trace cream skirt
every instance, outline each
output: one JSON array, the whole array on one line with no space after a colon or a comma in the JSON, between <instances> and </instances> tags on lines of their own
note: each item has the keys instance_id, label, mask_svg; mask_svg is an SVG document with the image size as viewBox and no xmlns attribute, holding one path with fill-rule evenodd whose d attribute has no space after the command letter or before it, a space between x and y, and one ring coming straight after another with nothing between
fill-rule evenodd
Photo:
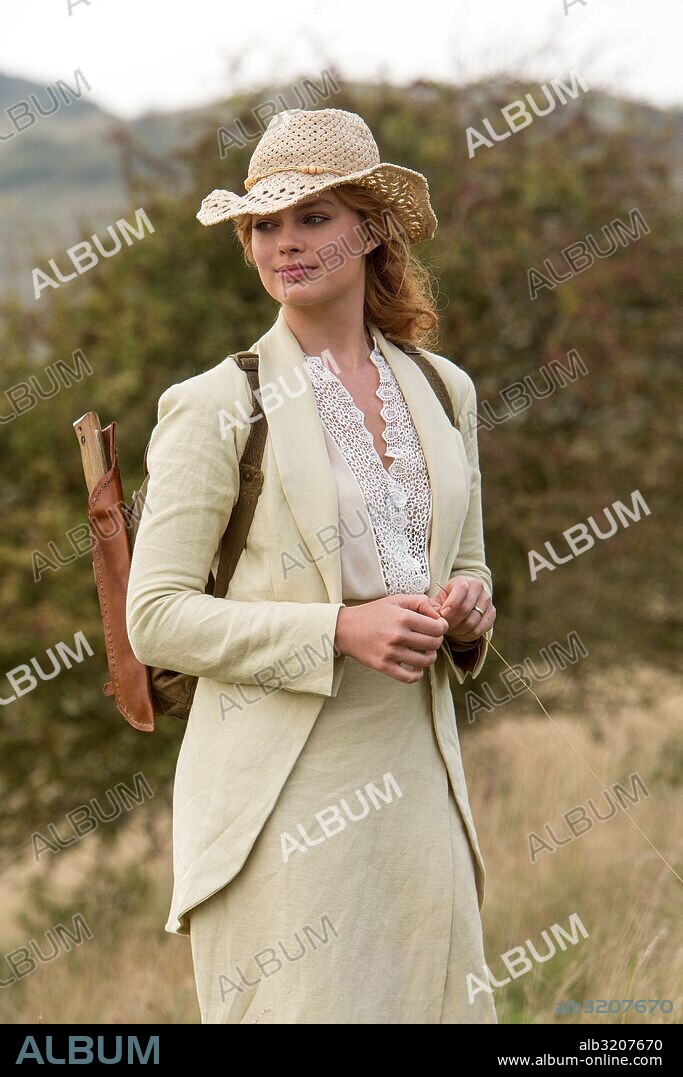
<instances>
[{"instance_id":1,"label":"cream skirt","mask_svg":"<svg viewBox=\"0 0 683 1077\"><path fill-rule=\"evenodd\" d=\"M407 686L348 657L337 696L325 700L314 728L243 868L233 880L189 912L190 940L202 1023L320 1024L497 1023L492 994L480 991L470 1004L466 975L483 976L484 956L472 852L433 729L429 677Z\"/></svg>"}]
</instances>

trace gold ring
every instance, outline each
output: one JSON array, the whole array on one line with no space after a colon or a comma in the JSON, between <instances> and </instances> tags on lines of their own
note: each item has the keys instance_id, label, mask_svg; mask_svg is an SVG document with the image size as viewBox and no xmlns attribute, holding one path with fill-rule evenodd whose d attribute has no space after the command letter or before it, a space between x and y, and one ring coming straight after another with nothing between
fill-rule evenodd
<instances>
[{"instance_id":1,"label":"gold ring","mask_svg":"<svg viewBox=\"0 0 683 1077\"><path fill-rule=\"evenodd\" d=\"M481 609L476 605L475 604L474 609L482 615L484 615L485 611Z\"/></svg>"}]
</instances>

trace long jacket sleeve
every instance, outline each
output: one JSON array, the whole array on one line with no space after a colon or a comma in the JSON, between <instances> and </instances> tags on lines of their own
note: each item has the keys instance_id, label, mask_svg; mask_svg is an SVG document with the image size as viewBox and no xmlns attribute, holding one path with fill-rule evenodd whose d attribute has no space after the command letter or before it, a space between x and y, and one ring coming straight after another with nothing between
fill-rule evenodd
<instances>
[{"instance_id":1,"label":"long jacket sleeve","mask_svg":"<svg viewBox=\"0 0 683 1077\"><path fill-rule=\"evenodd\" d=\"M469 504L462 530L458 552L448 578L461 575L481 581L490 597L493 593L492 575L486 563L483 530L481 476L479 462L477 432L477 398L475 386L471 378L463 372L469 387L456 420L456 427L462 437L469 466L470 485ZM445 636L444 647L452 660L458 682L462 684L468 671L475 678L484 664L493 632L493 626L472 647L464 649Z\"/></svg>"}]
</instances>

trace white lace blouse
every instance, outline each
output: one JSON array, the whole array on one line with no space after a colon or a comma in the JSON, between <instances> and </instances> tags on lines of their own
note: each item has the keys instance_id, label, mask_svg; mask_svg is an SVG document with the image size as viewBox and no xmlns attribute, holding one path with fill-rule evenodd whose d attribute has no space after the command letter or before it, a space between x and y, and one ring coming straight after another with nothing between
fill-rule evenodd
<instances>
[{"instance_id":1,"label":"white lace blouse","mask_svg":"<svg viewBox=\"0 0 683 1077\"><path fill-rule=\"evenodd\" d=\"M319 355L305 357L323 427L330 460L337 486L339 506L339 534L342 577L342 600L371 600L395 593L426 593L430 585L428 549L432 518L432 503L429 476L420 442L408 407L391 368L373 337L375 346L370 357L378 370L380 383L376 393L383 402L381 414L385 422L386 455L393 458L388 471L376 451L371 433L366 427L363 414L344 385Z\"/></svg>"}]
</instances>

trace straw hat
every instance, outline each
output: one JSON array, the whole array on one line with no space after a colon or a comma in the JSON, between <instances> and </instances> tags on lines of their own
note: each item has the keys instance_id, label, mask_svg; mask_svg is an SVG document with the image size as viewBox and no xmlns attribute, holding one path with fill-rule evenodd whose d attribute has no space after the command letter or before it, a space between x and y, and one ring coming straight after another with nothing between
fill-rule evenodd
<instances>
[{"instance_id":1,"label":"straw hat","mask_svg":"<svg viewBox=\"0 0 683 1077\"><path fill-rule=\"evenodd\" d=\"M377 192L405 228L410 243L431 239L438 223L430 204L427 180L421 173L390 163L382 163L376 142L367 124L359 115L345 110L329 108L316 110L291 109L276 114L265 130L251 158L243 196L217 188L203 199L196 219L207 226L248 214L270 214L291 206L315 193L346 184L357 184Z\"/></svg>"}]
</instances>

